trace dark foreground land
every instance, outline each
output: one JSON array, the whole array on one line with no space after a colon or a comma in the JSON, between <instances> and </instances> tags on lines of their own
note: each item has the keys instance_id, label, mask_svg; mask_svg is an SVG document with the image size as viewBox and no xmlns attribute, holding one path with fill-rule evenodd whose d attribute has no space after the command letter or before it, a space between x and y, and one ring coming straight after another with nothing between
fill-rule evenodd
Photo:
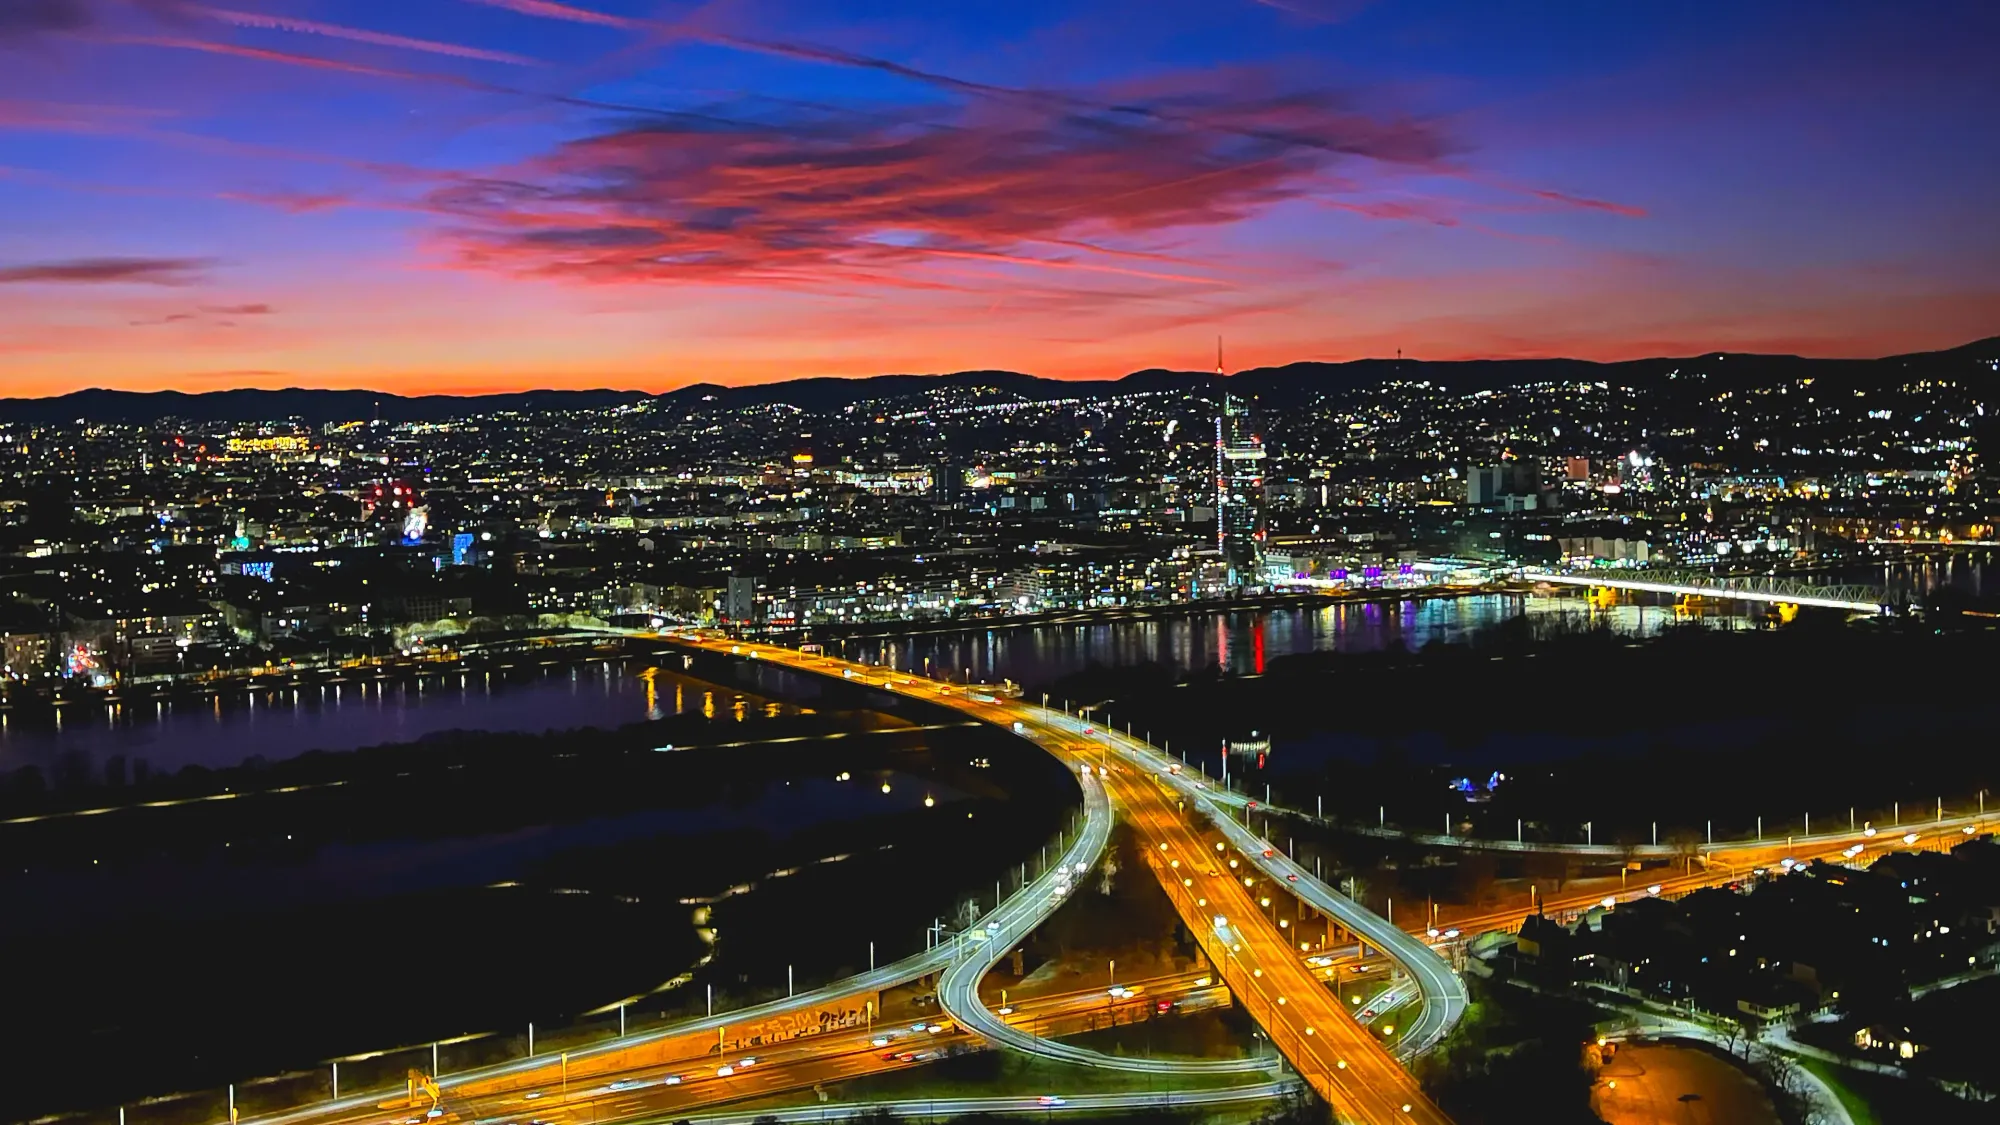
<instances>
[{"instance_id":1,"label":"dark foreground land","mask_svg":"<svg viewBox=\"0 0 2000 1125\"><path fill-rule=\"evenodd\" d=\"M922 948L925 926L1005 874L1054 834L1074 800L1074 785L1048 757L995 730L937 727L821 699L813 713L678 716L609 731L458 735L409 744L101 784L54 786L31 774L0 791L0 955L5 955L10 1049L0 1056L0 1118L17 1119L298 1070L325 1075L324 1060L364 1051L420 1045L473 1033L481 1038L442 1049L446 1070L521 1053L530 1020L546 1045L581 1021L609 1031L616 1012L585 1019L582 1012L631 995L631 1026L702 1009L710 985L720 1008L784 993L788 964L802 988L866 967L871 939L882 962ZM382 1080L359 1061L342 1068L344 1089ZM836 920L840 942L819 940Z\"/></svg>"}]
</instances>

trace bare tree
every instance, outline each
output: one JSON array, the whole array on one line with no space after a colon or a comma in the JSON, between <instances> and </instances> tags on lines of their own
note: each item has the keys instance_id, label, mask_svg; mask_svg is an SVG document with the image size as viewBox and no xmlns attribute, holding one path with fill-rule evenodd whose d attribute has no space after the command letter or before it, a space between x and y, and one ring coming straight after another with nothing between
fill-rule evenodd
<instances>
[{"instance_id":1,"label":"bare tree","mask_svg":"<svg viewBox=\"0 0 2000 1125\"><path fill-rule=\"evenodd\" d=\"M1797 1060L1788 1054L1772 1050L1764 1052L1755 1069L1769 1088L1774 1104L1782 1120L1797 1125L1811 1125L1817 1118L1813 1107L1812 1084Z\"/></svg>"}]
</instances>

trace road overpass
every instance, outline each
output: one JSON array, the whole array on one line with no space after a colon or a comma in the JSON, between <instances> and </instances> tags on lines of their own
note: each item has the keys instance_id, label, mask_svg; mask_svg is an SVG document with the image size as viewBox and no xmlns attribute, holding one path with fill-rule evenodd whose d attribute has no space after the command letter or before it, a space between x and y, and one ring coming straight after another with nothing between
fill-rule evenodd
<instances>
[{"instance_id":1,"label":"road overpass","mask_svg":"<svg viewBox=\"0 0 2000 1125\"><path fill-rule=\"evenodd\" d=\"M756 1023L790 1012L822 1006L857 993L879 991L945 972L958 956L958 945L942 942L931 949L869 971L781 999L679 1022L643 1033L609 1039L568 1051L560 1058L548 1052L436 1078L443 1091L525 1089L546 1085L550 1075L563 1068L579 1075L621 1072L648 1059L648 1051L671 1041ZM998 912L1030 930L1057 909L1077 885L1073 874L1094 868L1101 859L1110 835L1113 811L1097 778L1078 775L1082 801L1082 820L1075 837L1059 850L1058 861L1002 902ZM294 1125L343 1120L340 1114L362 1113L360 1120L378 1120L383 1091L366 1091L292 1110L245 1119L253 1125Z\"/></svg>"},{"instance_id":2,"label":"road overpass","mask_svg":"<svg viewBox=\"0 0 2000 1125\"><path fill-rule=\"evenodd\" d=\"M750 1053L688 1058L593 1075L577 1064L538 1072L528 1084L442 1090L440 1125L456 1122L542 1121L554 1125L595 1121L680 1120L697 1111L922 1065L951 1052L981 1045L975 1035L949 1024L925 1021L854 1029L801 1038ZM1015 1017L1042 1035L1075 1034L1109 1024L1137 1022L1154 1016L1159 1000L1208 1006L1230 1003L1228 993L1210 975L1188 972L1133 982L1139 995L1122 1001L1094 988L1024 999L1014 1006ZM321 1105L310 1119L313 1125L405 1125L411 1115L399 1089L355 1110ZM1241 1083L1208 1086L1202 1093L1239 1089L1270 1090L1269 1060L1247 1060L1261 1065L1243 1068ZM1156 1091L1123 1097L1180 1097ZM1067 1099L1071 1092L1052 1090Z\"/></svg>"},{"instance_id":3,"label":"road overpass","mask_svg":"<svg viewBox=\"0 0 2000 1125\"><path fill-rule=\"evenodd\" d=\"M884 1112L909 1119L994 1114L1021 1117L1079 1114L1088 1115L1153 1109L1169 1112L1212 1107L1266 1103L1298 1090L1300 1084L1289 1079L1243 1086L1181 1092L1101 1094L1058 1097L1028 1095L976 1098L910 1099L810 1106L798 1108L698 1115L683 1119L694 1125L759 1125L765 1121L784 1125L820 1125L868 1112Z\"/></svg>"},{"instance_id":4,"label":"road overpass","mask_svg":"<svg viewBox=\"0 0 2000 1125\"><path fill-rule=\"evenodd\" d=\"M968 1027L1001 1043L1098 1067L1114 1057L1049 1042L991 1016L976 998L983 967L1054 912L1074 887L1078 876L1096 865L1108 841L1113 804L1133 815L1151 844L1176 840L1198 852L1189 826L1173 823L1186 809L1185 797L1155 783L1140 785L1125 764L1111 771L1084 724L1026 705L908 675L768 646L683 634L666 639L712 652L769 662L948 706L1029 736L1074 766L1085 801L1082 828L1055 865L1011 896L975 928L988 931L980 940L966 934L919 955L793 997L599 1043L554 1058L547 1054L440 1078L448 1101L515 1097L522 1102L563 1075L582 1083L643 1082L649 1067L624 1065L661 1040L754 1021L865 990L877 990L942 972L940 996L950 995ZM1225 944L1211 931L1205 896L1192 906L1167 888L1224 979L1314 1088L1351 1121L1446 1121L1406 1073L1339 1005L1275 928L1266 924L1233 879L1221 880L1218 901L1229 902L1238 921ZM349 1125L394 1119L379 1091L255 1119L263 1125ZM1251 1073L1265 1065L1252 1060L1157 1060L1156 1073L1168 1075ZM1165 755L1135 739L1125 738L1118 752L1135 757L1140 773L1168 777ZM1371 914L1348 902L1342 922L1359 931ZM591 1113L613 1121L641 1106L595 1105ZM831 1080L883 1068L871 1057ZM1228 814L1208 809L1209 822L1218 827L1231 824ZM649 1069L661 1076L676 1064L662 1061ZM1384 930L1376 932L1378 947L1392 948ZM1099 768L1085 771L1095 753Z\"/></svg>"},{"instance_id":5,"label":"road overpass","mask_svg":"<svg viewBox=\"0 0 2000 1125\"><path fill-rule=\"evenodd\" d=\"M1176 791L1180 801L1199 811L1227 845L1278 886L1386 954L1417 982L1424 1001L1424 1014L1397 1045L1402 1057L1413 1057L1433 1047L1464 1013L1468 1000L1463 983L1433 947L1326 884L1269 840L1236 820L1229 810L1246 805L1246 799L1226 789L1217 789L1208 779L1188 775L1181 764L1143 739L1115 729L1094 727L1078 717L1050 720L1090 735Z\"/></svg>"},{"instance_id":6,"label":"road overpass","mask_svg":"<svg viewBox=\"0 0 2000 1125\"><path fill-rule=\"evenodd\" d=\"M1268 922L1238 879L1220 874L1197 827L1205 820L1213 830L1230 819L1205 809L1199 791L1185 791L1164 780L1175 776L1165 755L1135 738L1102 732L1042 707L961 689L911 674L750 642L683 634L667 640L884 689L894 694L939 703L1030 736L1080 775L1100 778L1114 806L1137 831L1157 879L1232 992L1311 1087L1344 1119L1355 1122L1420 1122L1443 1125L1450 1120L1425 1097L1417 1083L1366 1029L1361 1028L1297 955L1289 936ZM953 1001L976 1030L1006 1034L978 1016L977 973L967 970L954 977ZM1192 874L1178 875L1180 862L1215 872L1196 890ZM1001 933L1016 939L1027 931L1002 921ZM1362 911L1350 902L1345 908L1357 917ZM1427 948L1423 955L1442 965Z\"/></svg>"}]
</instances>

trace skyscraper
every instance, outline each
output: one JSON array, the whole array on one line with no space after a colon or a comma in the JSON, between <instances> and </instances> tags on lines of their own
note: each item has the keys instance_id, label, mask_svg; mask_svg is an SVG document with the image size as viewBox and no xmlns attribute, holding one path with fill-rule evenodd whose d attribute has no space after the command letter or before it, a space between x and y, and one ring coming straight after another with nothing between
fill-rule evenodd
<instances>
[{"instance_id":1,"label":"skyscraper","mask_svg":"<svg viewBox=\"0 0 2000 1125\"><path fill-rule=\"evenodd\" d=\"M1264 528L1262 510L1265 450L1260 437L1254 431L1249 406L1225 389L1216 424L1217 537L1219 550L1227 569L1227 584L1232 588L1259 585L1262 579ZM1223 376L1221 341L1218 337L1217 374Z\"/></svg>"}]
</instances>

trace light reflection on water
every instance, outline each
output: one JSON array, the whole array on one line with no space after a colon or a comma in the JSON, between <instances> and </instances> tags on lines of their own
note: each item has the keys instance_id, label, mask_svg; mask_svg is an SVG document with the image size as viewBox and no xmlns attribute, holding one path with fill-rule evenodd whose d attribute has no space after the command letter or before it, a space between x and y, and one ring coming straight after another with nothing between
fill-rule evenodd
<instances>
[{"instance_id":1,"label":"light reflection on water","mask_svg":"<svg viewBox=\"0 0 2000 1125\"><path fill-rule=\"evenodd\" d=\"M1670 604L1594 603L1582 597L1480 595L1455 598L1335 605L1316 608L1186 614L1154 618L851 641L844 652L852 657L964 679L968 673L979 683L1008 679L1025 684L1041 684L1094 664L1112 666L1154 662L1184 673L1212 666L1238 674L1257 674L1279 657L1314 652L1369 652L1393 648L1418 649L1431 642L1460 643L1479 631L1521 615L1569 615L1581 621L1601 622L1620 633L1644 637L1691 614ZM1755 615L1726 608L1698 615L1718 628L1754 625Z\"/></svg>"},{"instance_id":2,"label":"light reflection on water","mask_svg":"<svg viewBox=\"0 0 2000 1125\"><path fill-rule=\"evenodd\" d=\"M527 679L480 671L453 673L416 681L372 680L258 692L233 698L144 701L104 707L65 707L60 725L29 722L17 714L0 721L0 773L33 763L47 769L69 754L99 767L113 755L144 761L155 771L174 771L186 765L229 766L256 755L275 760L314 750L338 751L415 740L453 730L520 732L616 726L680 713L740 718L767 713L783 706L741 690L727 689L640 664L611 661L551 668Z\"/></svg>"},{"instance_id":3,"label":"light reflection on water","mask_svg":"<svg viewBox=\"0 0 2000 1125\"><path fill-rule=\"evenodd\" d=\"M408 741L451 730L508 732L613 726L687 712L741 716L772 707L772 702L633 663L595 662L546 670L538 678L518 679L478 672L411 683L392 681L262 693L250 700L131 704L83 714L71 707L57 729L0 716L0 773L31 763L48 768L69 753L99 765L114 754L147 761L155 770L231 765L258 754L274 760L315 749L341 750ZM1175 613L1086 624L1044 625L849 641L845 655L952 678L1042 684L1089 666L1158 662L1184 673L1212 666L1253 675L1281 656L1313 652L1365 652L1463 641L1474 633L1521 615L1569 614L1639 638L1694 615L1717 627L1749 627L1762 616L1758 609L1712 602L1693 609L1644 595L1599 602L1578 592L1561 596L1493 595L1256 611ZM1978 596L1988 591L1982 555L1953 554L1818 577L1817 582L1858 581L1884 585L1905 598L1946 583Z\"/></svg>"}]
</instances>

